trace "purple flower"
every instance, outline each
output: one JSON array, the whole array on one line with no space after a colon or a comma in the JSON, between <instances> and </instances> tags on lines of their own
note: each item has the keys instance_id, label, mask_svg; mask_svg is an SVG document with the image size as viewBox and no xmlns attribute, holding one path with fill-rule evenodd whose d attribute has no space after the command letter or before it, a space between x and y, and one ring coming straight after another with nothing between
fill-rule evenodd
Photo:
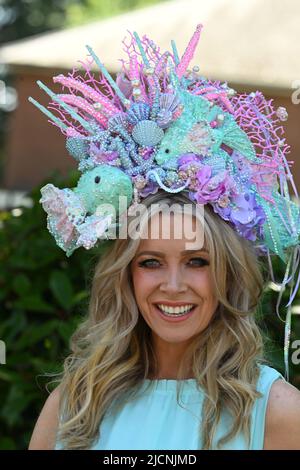
<instances>
[{"instance_id":1,"label":"purple flower","mask_svg":"<svg viewBox=\"0 0 300 470\"><path fill-rule=\"evenodd\" d=\"M234 196L231 200L234 206L231 213L231 218L234 223L246 224L252 227L265 218L265 215L262 208L257 204L254 193L245 193L240 195Z\"/></svg>"},{"instance_id":2,"label":"purple flower","mask_svg":"<svg viewBox=\"0 0 300 470\"><path fill-rule=\"evenodd\" d=\"M215 175L216 176L211 177L212 172L212 168L206 165L201 168L196 174L197 182L198 183L197 187L196 198L198 203L203 204L210 202L217 202L220 198L229 194L234 187L234 183L231 178L227 171L222 171Z\"/></svg>"},{"instance_id":3,"label":"purple flower","mask_svg":"<svg viewBox=\"0 0 300 470\"><path fill-rule=\"evenodd\" d=\"M224 220L228 220L234 224L235 228L240 235L249 240L254 241L258 238L263 238L263 225L266 219L265 214L261 206L257 204L254 193L245 193L231 197L229 206L224 208L221 207L217 204L213 204L214 211L220 215Z\"/></svg>"},{"instance_id":4,"label":"purple flower","mask_svg":"<svg viewBox=\"0 0 300 470\"><path fill-rule=\"evenodd\" d=\"M158 192L159 186L156 182L150 181L149 180L147 184L143 189L139 190L139 195L143 198L147 197L150 194L154 194Z\"/></svg>"},{"instance_id":5,"label":"purple flower","mask_svg":"<svg viewBox=\"0 0 300 470\"><path fill-rule=\"evenodd\" d=\"M246 194L241 194L236 196L232 198L231 202L233 203L233 207L231 213L231 219L236 225L237 223L244 224L251 224L255 219L256 215L255 206L255 200L254 195L250 195L249 193L244 193Z\"/></svg>"},{"instance_id":6,"label":"purple flower","mask_svg":"<svg viewBox=\"0 0 300 470\"><path fill-rule=\"evenodd\" d=\"M201 158L200 156L193 153L188 153L180 156L178 160L178 164L179 168L177 168L181 171L185 171L189 169L192 165L199 168L203 166L201 162Z\"/></svg>"},{"instance_id":7,"label":"purple flower","mask_svg":"<svg viewBox=\"0 0 300 470\"><path fill-rule=\"evenodd\" d=\"M224 207L220 207L217 203L213 203L212 206L214 210L214 212L221 216L224 220L228 221L232 220L230 218L231 210L230 206Z\"/></svg>"}]
</instances>

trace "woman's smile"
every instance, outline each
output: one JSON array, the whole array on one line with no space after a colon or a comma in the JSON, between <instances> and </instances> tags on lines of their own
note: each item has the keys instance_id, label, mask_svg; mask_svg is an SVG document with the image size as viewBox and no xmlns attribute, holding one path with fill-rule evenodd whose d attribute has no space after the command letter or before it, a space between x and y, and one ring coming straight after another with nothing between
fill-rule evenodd
<instances>
[{"instance_id":1,"label":"woman's smile","mask_svg":"<svg viewBox=\"0 0 300 470\"><path fill-rule=\"evenodd\" d=\"M156 313L157 313L161 316L163 320L170 322L180 322L186 320L192 316L192 315L195 311L197 306L192 304L184 304L185 306L173 308L168 307L164 304L158 303L160 304L153 304L154 309Z\"/></svg>"}]
</instances>

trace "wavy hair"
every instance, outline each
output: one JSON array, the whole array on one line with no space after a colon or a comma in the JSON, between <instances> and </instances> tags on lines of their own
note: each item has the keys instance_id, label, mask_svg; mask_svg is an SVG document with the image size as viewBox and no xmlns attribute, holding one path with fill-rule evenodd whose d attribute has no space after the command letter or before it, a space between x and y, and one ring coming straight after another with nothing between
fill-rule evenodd
<instances>
[{"instance_id":1,"label":"wavy hair","mask_svg":"<svg viewBox=\"0 0 300 470\"><path fill-rule=\"evenodd\" d=\"M212 277L218 302L218 306L208 326L192 340L178 365L177 400L181 389L181 381L188 366L205 396L199 428L199 440L202 449L219 448L240 432L244 434L250 446L251 412L254 401L262 395L255 389L259 373L259 362L263 362L263 339L255 318L264 286L262 268L252 243L238 235L228 223L215 213L207 203L204 207L204 242L209 251ZM63 370L59 377L60 403L60 421L57 437L63 449L90 449L101 436L101 422L111 404L122 406L126 400L134 399L138 386L144 378L156 377L157 363L151 339L151 330L139 312L134 295L130 269L130 264L138 248L139 239L117 238L108 251L102 254L96 265L90 289L88 313L70 339L71 354L65 359ZM148 207L152 204L192 204L185 191L175 194L168 194L160 189L156 194L148 196L142 203ZM224 408L232 415L232 428L214 444L214 436ZM136 216L130 216L127 221L137 220Z\"/></svg>"}]
</instances>

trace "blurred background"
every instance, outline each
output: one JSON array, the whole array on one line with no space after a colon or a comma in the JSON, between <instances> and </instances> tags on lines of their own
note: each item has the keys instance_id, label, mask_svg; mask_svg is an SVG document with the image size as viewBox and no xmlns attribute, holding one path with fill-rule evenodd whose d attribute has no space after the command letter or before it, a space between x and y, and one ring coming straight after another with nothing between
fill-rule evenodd
<instances>
[{"instance_id":1,"label":"blurred background","mask_svg":"<svg viewBox=\"0 0 300 470\"><path fill-rule=\"evenodd\" d=\"M27 100L30 95L46 107L49 99L35 83L39 78L55 92L59 90L52 81L53 75L66 74L87 57L86 44L91 45L113 77L120 66L118 59L122 57L121 43L128 30L146 34L164 49L169 49L171 39L175 39L179 53L183 52L198 22L204 24L199 45L192 64L200 67L201 74L212 79L224 81L237 90L249 92L259 90L277 106L285 106L290 117L284 124L287 141L291 147L288 159L294 162L292 169L296 184L300 189L300 42L299 34L300 4L298 0L208 0L46 0L0 0L0 338L6 345L5 363L0 361L0 449L27 449L34 424L47 395L45 385L51 380L47 375L60 370L62 360L68 352L68 339L86 310L89 287L94 265L101 252L97 250L76 250L68 260L46 229L46 216L39 203L40 188L49 181L61 188L75 186L78 176L75 162L65 150L65 137ZM276 283L270 283L263 296L258 320L265 333L266 348L271 365L284 373L283 348L284 323L275 314L279 282L283 279L284 267L278 260L275 267ZM291 345L300 339L300 296L298 292L293 305ZM290 360L290 381L300 389L300 365ZM283 294L282 306L287 303L289 291ZM281 307L282 320L287 311Z\"/></svg>"}]
</instances>

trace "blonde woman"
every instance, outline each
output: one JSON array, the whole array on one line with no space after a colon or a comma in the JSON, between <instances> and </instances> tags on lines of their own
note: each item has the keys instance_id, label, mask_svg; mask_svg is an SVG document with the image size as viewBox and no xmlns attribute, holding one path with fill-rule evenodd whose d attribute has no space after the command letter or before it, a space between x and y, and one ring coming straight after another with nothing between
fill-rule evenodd
<instances>
[{"instance_id":1,"label":"blonde woman","mask_svg":"<svg viewBox=\"0 0 300 470\"><path fill-rule=\"evenodd\" d=\"M90 249L106 238L115 241L101 257L94 274L87 317L71 338L70 349L59 384L49 397L36 424L29 449L300 449L300 392L288 382L288 358L291 305L300 283L300 211L288 188L298 196L286 157L288 149L280 122L288 118L284 107L277 108L258 91L249 94L238 93L225 83L208 79L199 74L199 66L190 67L203 27L199 23L183 54L179 55L175 42L171 41L172 50L164 52L145 35L141 38L135 31L122 45L126 56L115 82L91 47L87 46L89 57L82 76L76 67L71 74L54 76L54 81L62 86L63 93L55 94L39 80L38 85L53 99L47 109L33 99L29 98L67 137L66 146L82 173L75 188L60 189L49 183L41 189L41 202L47 214L47 228L68 257L78 248ZM288 283L292 285L286 318L284 355L287 380L264 361L263 341L255 320L265 283L272 279L272 255L279 257L287 266L279 297ZM270 270L265 272L259 256L268 258ZM176 236L184 219L190 229ZM174 204L179 205L173 215L165 211ZM147 210L138 213L139 203ZM98 74L92 72L92 65L100 70Z\"/></svg>"},{"instance_id":2,"label":"blonde woman","mask_svg":"<svg viewBox=\"0 0 300 470\"><path fill-rule=\"evenodd\" d=\"M180 215L157 212L149 220L149 236L152 228L159 238L123 239L116 240L112 249L102 256L96 268L93 281L88 316L71 338L71 355L66 359L59 387L49 397L36 424L29 449L53 449L58 438L57 448L76 449L217 449L219 444L221 449L300 449L300 392L282 378L279 372L265 364L263 360L263 341L255 320L255 314L264 285L260 264L249 241L243 239L206 205L204 212L204 245L185 254L188 238L175 239L174 234ZM172 207L176 203L182 208L190 203L187 195L166 195L163 190L145 200L146 207L156 204ZM170 223L170 237L163 239L163 221ZM196 230L201 229L195 216L191 216ZM184 306L179 312L173 309L177 306ZM58 416L64 417L58 424Z\"/></svg>"}]
</instances>

